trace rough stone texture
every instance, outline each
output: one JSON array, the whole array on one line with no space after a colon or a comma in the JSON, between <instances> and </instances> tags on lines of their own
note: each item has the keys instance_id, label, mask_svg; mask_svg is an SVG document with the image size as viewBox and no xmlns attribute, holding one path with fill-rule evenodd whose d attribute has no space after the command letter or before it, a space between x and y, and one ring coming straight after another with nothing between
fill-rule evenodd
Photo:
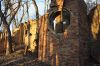
<instances>
[{"instance_id":1,"label":"rough stone texture","mask_svg":"<svg viewBox=\"0 0 100 66\"><path fill-rule=\"evenodd\" d=\"M36 47L36 43L35 38L36 40L36 26L37 28L36 20L29 20L30 24L30 33L29 40L30 46L29 47L29 51L35 52ZM25 39L24 40L24 44L28 46L28 33L24 35L26 36L24 37ZM26 28L25 30L27 30Z\"/></svg>"},{"instance_id":2,"label":"rough stone texture","mask_svg":"<svg viewBox=\"0 0 100 66\"><path fill-rule=\"evenodd\" d=\"M2 31L4 32L0 32L0 53L3 54L5 53L5 49L7 45L8 41L7 40L7 31Z\"/></svg>"},{"instance_id":3,"label":"rough stone texture","mask_svg":"<svg viewBox=\"0 0 100 66\"><path fill-rule=\"evenodd\" d=\"M96 63L100 63L100 5L98 5L92 9L89 14L89 19L90 31L90 35L89 33L90 37L90 42L91 40L90 47L90 52L92 53L90 53L92 57L95 61L95 65ZM99 66L100 66L100 65L99 64Z\"/></svg>"},{"instance_id":4,"label":"rough stone texture","mask_svg":"<svg viewBox=\"0 0 100 66\"><path fill-rule=\"evenodd\" d=\"M18 44L19 45L23 44L23 34L24 36L23 31L24 33L23 27L23 23L21 23L18 28L13 29L12 34L12 41L14 44Z\"/></svg>"},{"instance_id":5,"label":"rough stone texture","mask_svg":"<svg viewBox=\"0 0 100 66\"><path fill-rule=\"evenodd\" d=\"M28 45L28 37L27 28L27 24L26 23L22 23L17 27L19 28L15 28L12 32L12 46L13 44L15 48L18 44L19 45L21 46L21 44L22 44L26 45L24 46ZM36 20L29 20L30 24L30 38L29 36L30 39L29 44L30 42L29 49L27 50L34 52L35 52L36 48L36 40L35 42L36 36L36 29L37 23L36 25ZM7 32L1 32L0 35L0 47L2 50L0 52L4 52L7 44ZM25 33L26 33L26 34L25 35Z\"/></svg>"},{"instance_id":6,"label":"rough stone texture","mask_svg":"<svg viewBox=\"0 0 100 66\"><path fill-rule=\"evenodd\" d=\"M6 35L2 32L0 32L0 53L5 53L4 52L5 50L3 49L5 49L3 40L5 40L5 37L2 36ZM1 55L2 54L0 54L0 55Z\"/></svg>"},{"instance_id":7,"label":"rough stone texture","mask_svg":"<svg viewBox=\"0 0 100 66\"><path fill-rule=\"evenodd\" d=\"M46 15L42 17L41 18L40 24L39 45L39 59L43 61L51 64L51 66L89 66L88 63L88 59L87 61L88 57L87 47L88 35L88 27L86 14L87 14L86 6L83 0L64 0L63 8L68 10L70 13L70 25L68 27L65 31L65 32L58 34L60 33L57 33L50 28L48 24L49 24L49 20L48 22ZM51 2L50 8L51 7L49 11L48 17L50 17L50 15L57 10L58 12L57 8L59 8L60 7L56 7L58 6L53 3L57 3L53 0Z\"/></svg>"}]
</instances>

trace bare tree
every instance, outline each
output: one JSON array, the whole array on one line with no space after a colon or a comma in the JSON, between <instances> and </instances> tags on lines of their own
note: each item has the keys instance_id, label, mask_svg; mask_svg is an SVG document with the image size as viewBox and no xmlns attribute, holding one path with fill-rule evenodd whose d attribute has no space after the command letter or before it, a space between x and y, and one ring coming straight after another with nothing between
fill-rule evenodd
<instances>
[{"instance_id":1,"label":"bare tree","mask_svg":"<svg viewBox=\"0 0 100 66\"><path fill-rule=\"evenodd\" d=\"M39 16L38 7L35 0L31 0L33 1L34 8L35 6L36 16L37 27L36 30L36 37L34 41L36 41L36 45L37 45L36 49L38 52L38 48L39 36ZM38 57L38 53L37 51L37 55Z\"/></svg>"},{"instance_id":2,"label":"bare tree","mask_svg":"<svg viewBox=\"0 0 100 66\"><path fill-rule=\"evenodd\" d=\"M23 12L22 16L20 20L21 23L25 14L24 8L24 4L22 7L23 7Z\"/></svg>"},{"instance_id":3,"label":"bare tree","mask_svg":"<svg viewBox=\"0 0 100 66\"><path fill-rule=\"evenodd\" d=\"M4 1L4 6L5 8L4 13L1 9L1 0L0 3L0 13L1 21L3 22L5 29L6 31L7 29L8 37L8 41L6 49L6 55L7 55L13 52L12 47L12 40L11 36L10 25L15 16L18 11L18 9L19 9L21 4L21 0L18 0L18 7L17 5L16 10L13 11L14 12L9 15L11 15L9 20L7 20L7 16L8 10L11 10L12 11L12 6L11 8L12 5L11 0L4 0L3 3Z\"/></svg>"},{"instance_id":4,"label":"bare tree","mask_svg":"<svg viewBox=\"0 0 100 66\"><path fill-rule=\"evenodd\" d=\"M39 16L38 7L35 0L31 0L33 1L34 8L35 6L36 15L37 27L37 33L38 31L39 26L39 22L38 19L39 21Z\"/></svg>"}]
</instances>

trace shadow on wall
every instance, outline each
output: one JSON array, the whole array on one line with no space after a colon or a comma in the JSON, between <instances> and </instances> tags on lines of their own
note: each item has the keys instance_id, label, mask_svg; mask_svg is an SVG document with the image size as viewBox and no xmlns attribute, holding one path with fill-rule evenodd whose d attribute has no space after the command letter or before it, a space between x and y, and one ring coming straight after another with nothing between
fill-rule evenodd
<instances>
[{"instance_id":1,"label":"shadow on wall","mask_svg":"<svg viewBox=\"0 0 100 66\"><path fill-rule=\"evenodd\" d=\"M94 62L95 65L95 63L98 64L100 63L100 5L97 5L97 6L93 8L90 12L88 16L89 24L90 33L89 36L90 39L88 40L90 41L89 46L90 57L90 61Z\"/></svg>"}]
</instances>

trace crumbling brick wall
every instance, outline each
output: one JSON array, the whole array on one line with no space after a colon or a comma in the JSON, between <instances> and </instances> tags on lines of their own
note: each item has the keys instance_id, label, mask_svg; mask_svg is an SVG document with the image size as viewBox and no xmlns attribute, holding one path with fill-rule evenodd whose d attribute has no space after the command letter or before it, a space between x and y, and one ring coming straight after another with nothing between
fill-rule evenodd
<instances>
[{"instance_id":1,"label":"crumbling brick wall","mask_svg":"<svg viewBox=\"0 0 100 66\"><path fill-rule=\"evenodd\" d=\"M88 32L90 32L89 36L90 34L90 42L89 44L90 48L89 46L90 50L90 53L92 57L92 61L95 61L94 64L100 63L100 50L99 52L100 48L100 5L98 5L94 7L90 12L88 16L89 18L89 23L90 29L89 27L90 31Z\"/></svg>"},{"instance_id":2,"label":"crumbling brick wall","mask_svg":"<svg viewBox=\"0 0 100 66\"><path fill-rule=\"evenodd\" d=\"M0 31L0 52L1 54L5 53L5 51L7 44L8 40L7 42L7 32L6 31L2 31L1 33Z\"/></svg>"},{"instance_id":3,"label":"crumbling brick wall","mask_svg":"<svg viewBox=\"0 0 100 66\"><path fill-rule=\"evenodd\" d=\"M24 44L25 46L29 46L29 49L27 50L34 52L36 47L36 42L34 41L36 37L36 29L37 23L36 25L36 20L29 20L30 24L30 28L29 41L30 44L28 44L28 31L29 29L27 27L27 23L21 23L18 28L14 29L12 33L12 38L14 39L12 39L14 43L18 44L16 45Z\"/></svg>"},{"instance_id":4,"label":"crumbling brick wall","mask_svg":"<svg viewBox=\"0 0 100 66\"><path fill-rule=\"evenodd\" d=\"M51 66L89 66L88 63L88 54L87 50L88 46L87 48L88 40L88 31L89 31L88 27L87 18L86 13L87 15L86 5L83 0L61 0L64 1L63 4L63 10L68 11L69 11L70 15L69 18L70 16L70 23L66 29L66 30L61 33L57 33L51 28L50 23L51 21L49 20L55 18L52 15L56 16L54 14L59 12L57 12L59 8L56 4L56 1L54 0L51 1L50 9L48 15L46 15L42 17L41 18L40 24L39 45L39 59L43 61L51 64ZM59 15L61 15L60 13ZM66 17L65 19L67 19ZM47 19L48 18L50 19Z\"/></svg>"}]
</instances>

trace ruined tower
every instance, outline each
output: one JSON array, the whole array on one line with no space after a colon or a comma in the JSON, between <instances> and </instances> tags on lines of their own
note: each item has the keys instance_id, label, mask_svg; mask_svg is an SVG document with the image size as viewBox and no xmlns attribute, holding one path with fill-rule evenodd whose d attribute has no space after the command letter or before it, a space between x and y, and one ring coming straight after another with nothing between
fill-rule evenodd
<instances>
[{"instance_id":1,"label":"ruined tower","mask_svg":"<svg viewBox=\"0 0 100 66\"><path fill-rule=\"evenodd\" d=\"M88 56L87 47L88 41L87 43L88 39L88 27L86 13L87 15L86 5L83 0L51 0L50 8L48 12L48 14L43 17L41 17L45 19L40 19L40 23L39 40L39 56L38 54L39 60L40 60L44 62L48 63L52 66L89 66L88 63Z\"/></svg>"}]
</instances>

